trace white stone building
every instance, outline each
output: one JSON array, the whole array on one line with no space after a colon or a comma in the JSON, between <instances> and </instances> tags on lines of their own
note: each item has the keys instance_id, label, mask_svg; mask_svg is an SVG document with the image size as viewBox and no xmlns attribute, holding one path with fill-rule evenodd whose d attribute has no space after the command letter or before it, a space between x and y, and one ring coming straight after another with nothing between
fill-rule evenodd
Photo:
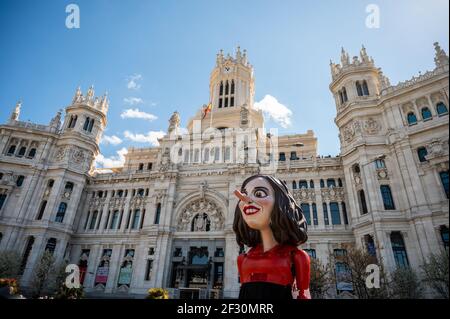
<instances>
[{"instance_id":1,"label":"white stone building","mask_svg":"<svg viewBox=\"0 0 450 319\"><path fill-rule=\"evenodd\" d=\"M265 133L263 114L254 108L254 75L245 52L237 51L234 57L219 54L210 78L210 99L213 109L206 113L202 107L187 124L188 133L181 131L179 113L172 114L167 135L159 140L159 147L128 150L124 166L107 171L93 169L93 160L99 153L99 141L106 126L108 97L96 98L91 87L85 97L78 88L72 103L65 110L64 123L60 124L61 112L46 126L19 121L20 103L15 108L8 122L0 127L0 251L15 250L22 255L21 283L25 288L30 284L37 262L45 249L52 251L58 262L64 259L79 265L85 290L94 294L145 294L150 287L168 287L174 297L237 296L239 288L236 260L239 251L232 228L236 199L232 193L248 177L256 173L272 173L286 182L301 205L309 222L309 239L303 247L313 256L326 262L330 256L342 254L346 247L355 245L381 257L388 271L407 263L417 270L429 254L448 247L449 150L448 146L449 58L436 42L435 69L393 86L362 47L359 57L351 58L343 49L340 64L331 63L332 80L330 89L336 101L336 124L340 130L341 154L335 157L317 155L317 140L310 129L304 134L281 136ZM337 289L347 290L344 284Z\"/></svg>"}]
</instances>

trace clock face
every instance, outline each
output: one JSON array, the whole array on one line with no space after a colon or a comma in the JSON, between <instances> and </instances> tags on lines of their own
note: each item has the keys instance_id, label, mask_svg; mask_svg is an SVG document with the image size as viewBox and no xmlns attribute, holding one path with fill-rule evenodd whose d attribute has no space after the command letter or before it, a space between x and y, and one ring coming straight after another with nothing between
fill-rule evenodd
<instances>
[{"instance_id":1,"label":"clock face","mask_svg":"<svg viewBox=\"0 0 450 319\"><path fill-rule=\"evenodd\" d=\"M232 67L229 65L225 65L224 68L224 73L230 73L232 71Z\"/></svg>"}]
</instances>

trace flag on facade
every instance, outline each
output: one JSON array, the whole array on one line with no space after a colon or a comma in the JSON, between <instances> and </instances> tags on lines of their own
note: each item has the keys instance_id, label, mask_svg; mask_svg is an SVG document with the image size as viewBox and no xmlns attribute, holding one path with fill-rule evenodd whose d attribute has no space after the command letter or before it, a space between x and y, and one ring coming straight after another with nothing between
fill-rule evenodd
<instances>
[{"instance_id":1,"label":"flag on facade","mask_svg":"<svg viewBox=\"0 0 450 319\"><path fill-rule=\"evenodd\" d=\"M209 103L207 106L206 104L203 110L203 119L205 118L209 111L210 112L212 109L212 103Z\"/></svg>"}]
</instances>

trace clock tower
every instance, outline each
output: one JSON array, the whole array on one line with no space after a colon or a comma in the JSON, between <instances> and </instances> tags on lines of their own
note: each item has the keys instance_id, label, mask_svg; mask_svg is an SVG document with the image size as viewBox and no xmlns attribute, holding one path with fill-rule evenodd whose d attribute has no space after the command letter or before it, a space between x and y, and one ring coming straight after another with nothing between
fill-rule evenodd
<instances>
[{"instance_id":1,"label":"clock tower","mask_svg":"<svg viewBox=\"0 0 450 319\"><path fill-rule=\"evenodd\" d=\"M264 122L262 112L253 108L254 100L254 84L253 67L248 61L245 49L242 53L238 46L234 57L228 54L225 57L222 50L217 54L216 64L211 73L210 80L210 101L212 108L204 117L203 108L199 110L195 117L188 123L188 130L192 130L193 120L201 120L202 132L209 127L213 127L218 129L227 128L263 128Z\"/></svg>"}]
</instances>

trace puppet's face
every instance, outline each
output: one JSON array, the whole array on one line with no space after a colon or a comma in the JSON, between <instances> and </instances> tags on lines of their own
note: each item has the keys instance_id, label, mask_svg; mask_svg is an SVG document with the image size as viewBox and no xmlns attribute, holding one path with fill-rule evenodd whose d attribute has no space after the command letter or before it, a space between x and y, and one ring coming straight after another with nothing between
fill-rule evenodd
<instances>
[{"instance_id":1,"label":"puppet's face","mask_svg":"<svg viewBox=\"0 0 450 319\"><path fill-rule=\"evenodd\" d=\"M275 196L274 191L269 182L262 177L258 177L250 181L245 187L242 192L236 191L235 194L240 198L239 206L243 219L250 228L257 230L262 230L270 226L270 220L275 200Z\"/></svg>"}]
</instances>

